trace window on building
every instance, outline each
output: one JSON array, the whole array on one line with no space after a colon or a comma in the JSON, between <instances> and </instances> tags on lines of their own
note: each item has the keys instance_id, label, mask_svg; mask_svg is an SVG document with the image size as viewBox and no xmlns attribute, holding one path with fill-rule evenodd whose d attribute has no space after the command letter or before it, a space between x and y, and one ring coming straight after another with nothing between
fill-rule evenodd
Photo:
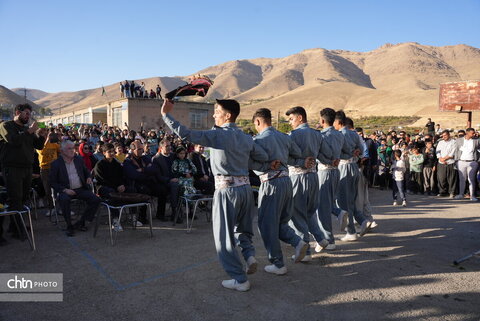
<instances>
[{"instance_id":1,"label":"window on building","mask_svg":"<svg viewBox=\"0 0 480 321\"><path fill-rule=\"evenodd\" d=\"M122 125L122 107L118 107L120 108L113 108L112 111L112 122L113 126L116 126L121 127Z\"/></svg>"},{"instance_id":2,"label":"window on building","mask_svg":"<svg viewBox=\"0 0 480 321\"><path fill-rule=\"evenodd\" d=\"M75 117L75 123L82 123L82 115L80 114L76 114Z\"/></svg>"},{"instance_id":3,"label":"window on building","mask_svg":"<svg viewBox=\"0 0 480 321\"><path fill-rule=\"evenodd\" d=\"M190 109L189 116L190 114L190 128L197 129L202 129L207 128L207 122L208 112L207 110L197 109Z\"/></svg>"},{"instance_id":4,"label":"window on building","mask_svg":"<svg viewBox=\"0 0 480 321\"><path fill-rule=\"evenodd\" d=\"M90 117L89 113L84 113L83 116L83 123L91 123Z\"/></svg>"},{"instance_id":5,"label":"window on building","mask_svg":"<svg viewBox=\"0 0 480 321\"><path fill-rule=\"evenodd\" d=\"M71 124L74 122L74 116L69 116L68 119L68 123Z\"/></svg>"}]
</instances>

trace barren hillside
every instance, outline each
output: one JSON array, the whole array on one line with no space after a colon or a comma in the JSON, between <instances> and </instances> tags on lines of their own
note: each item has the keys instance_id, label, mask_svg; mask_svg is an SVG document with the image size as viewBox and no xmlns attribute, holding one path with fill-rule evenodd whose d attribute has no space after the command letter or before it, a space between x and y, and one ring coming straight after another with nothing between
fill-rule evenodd
<instances>
[{"instance_id":1,"label":"barren hillside","mask_svg":"<svg viewBox=\"0 0 480 321\"><path fill-rule=\"evenodd\" d=\"M343 108L356 117L363 115L416 115L422 117L418 123L423 123L426 117L431 116L451 126L464 124L465 115L438 112L438 89L440 83L455 81L480 79L480 49L465 45L438 47L422 45L417 43L403 43L395 45L389 44L368 52L354 52L341 50L309 49L293 55L281 58L262 58L231 61L207 68L195 73L206 74L216 82L205 99L210 100L217 98L233 98L239 100L243 106L241 118L249 118L257 107L268 107L282 114L290 107L298 105L304 106L312 117L318 118L318 111L323 107ZM119 98L119 83L105 86L107 97L101 95L101 88L65 93L48 94L35 102L42 106L54 109L59 107L73 109L102 103ZM182 84L187 77L154 77L135 81L139 83L144 80L147 89L154 88L160 83L164 93ZM479 114L474 113L474 124L480 123Z\"/></svg>"}]
</instances>

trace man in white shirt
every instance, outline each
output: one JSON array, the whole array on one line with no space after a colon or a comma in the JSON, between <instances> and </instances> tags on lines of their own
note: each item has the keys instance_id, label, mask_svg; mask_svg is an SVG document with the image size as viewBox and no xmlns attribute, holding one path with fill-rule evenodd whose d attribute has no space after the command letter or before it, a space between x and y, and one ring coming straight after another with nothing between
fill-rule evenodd
<instances>
[{"instance_id":1,"label":"man in white shirt","mask_svg":"<svg viewBox=\"0 0 480 321\"><path fill-rule=\"evenodd\" d=\"M441 135L442 139L437 146L436 152L438 160L437 175L439 192L438 196L445 196L448 192L450 196L453 200L456 190L457 180L457 172L455 169L455 158L456 144L455 140L451 138L449 130L444 130Z\"/></svg>"},{"instance_id":2,"label":"man in white shirt","mask_svg":"<svg viewBox=\"0 0 480 321\"><path fill-rule=\"evenodd\" d=\"M457 164L459 181L459 194L454 198L459 199L463 199L464 195L466 178L467 179L468 177L469 183L470 200L475 201L479 201L475 196L475 188L477 183L476 178L476 174L479 166L478 162L480 157L480 143L478 139L474 139L475 131L473 128L468 128L464 137L457 139L456 144L456 148L455 159L457 160Z\"/></svg>"}]
</instances>

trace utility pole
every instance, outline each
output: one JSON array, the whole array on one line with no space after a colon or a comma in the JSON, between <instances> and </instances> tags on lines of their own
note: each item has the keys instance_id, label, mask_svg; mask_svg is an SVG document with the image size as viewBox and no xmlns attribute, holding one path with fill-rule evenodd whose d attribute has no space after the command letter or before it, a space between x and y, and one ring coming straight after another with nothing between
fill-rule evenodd
<instances>
[{"instance_id":1,"label":"utility pole","mask_svg":"<svg viewBox=\"0 0 480 321\"><path fill-rule=\"evenodd\" d=\"M24 89L24 102L27 103L27 93L26 95L27 91L25 86Z\"/></svg>"}]
</instances>

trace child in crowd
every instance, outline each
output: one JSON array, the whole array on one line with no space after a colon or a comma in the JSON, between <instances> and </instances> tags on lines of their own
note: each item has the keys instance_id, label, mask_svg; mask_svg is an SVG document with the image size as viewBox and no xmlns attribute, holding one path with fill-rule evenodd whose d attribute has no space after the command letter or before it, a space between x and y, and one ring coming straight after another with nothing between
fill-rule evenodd
<instances>
[{"instance_id":1,"label":"child in crowd","mask_svg":"<svg viewBox=\"0 0 480 321\"><path fill-rule=\"evenodd\" d=\"M115 144L115 158L120 164L124 164L123 163L127 155L124 152L124 147L120 144Z\"/></svg>"},{"instance_id":2,"label":"child in crowd","mask_svg":"<svg viewBox=\"0 0 480 321\"><path fill-rule=\"evenodd\" d=\"M193 185L193 175L195 175L197 171L195 166L190 159L186 158L187 153L185 147L178 147L176 151L176 158L173 162L172 167L172 172L175 176L179 178L179 183L184 189L184 194L196 194L197 192Z\"/></svg>"},{"instance_id":3,"label":"child in crowd","mask_svg":"<svg viewBox=\"0 0 480 321\"><path fill-rule=\"evenodd\" d=\"M393 180L392 184L393 198L394 202L393 203L394 206L398 205L397 200L400 197L402 201L402 207L407 205L406 201L404 180L406 169L404 161L402 159L402 154L401 150L395 150L394 155L395 159L392 165L392 172Z\"/></svg>"},{"instance_id":4,"label":"child in crowd","mask_svg":"<svg viewBox=\"0 0 480 321\"><path fill-rule=\"evenodd\" d=\"M410 185L411 183L410 190L415 194L419 193L423 195L423 171L424 155L420 153L419 147L415 144L412 149L412 153L409 155L410 175Z\"/></svg>"}]
</instances>

